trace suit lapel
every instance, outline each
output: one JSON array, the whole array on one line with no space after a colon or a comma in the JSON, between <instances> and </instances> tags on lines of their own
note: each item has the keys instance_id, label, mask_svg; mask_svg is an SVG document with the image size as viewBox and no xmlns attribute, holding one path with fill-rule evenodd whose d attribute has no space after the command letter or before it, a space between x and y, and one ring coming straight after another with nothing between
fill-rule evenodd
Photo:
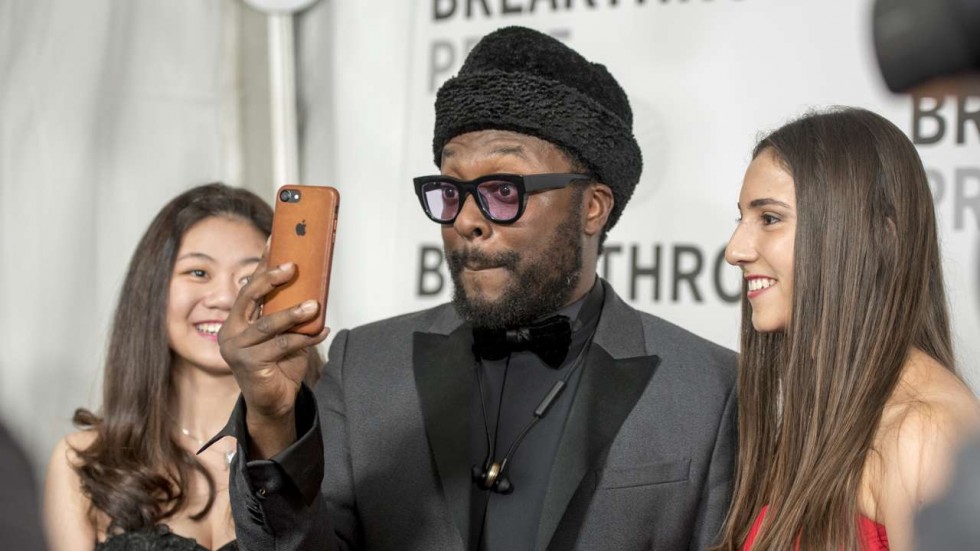
<instances>
[{"instance_id":1,"label":"suit lapel","mask_svg":"<svg viewBox=\"0 0 980 551\"><path fill-rule=\"evenodd\" d=\"M603 310L559 445L545 497L535 550L573 548L583 519L595 490L595 481L584 483L585 476L603 466L610 446L621 426L646 388L659 361L659 356L646 356L641 322L636 312L623 303L606 283Z\"/></svg>"},{"instance_id":2,"label":"suit lapel","mask_svg":"<svg viewBox=\"0 0 980 551\"><path fill-rule=\"evenodd\" d=\"M448 335L435 333L415 333L413 351L414 374L429 443L447 504L465 546L468 541L471 479L468 452L470 402L473 396L474 362L472 351L472 335L465 324Z\"/></svg>"}]
</instances>

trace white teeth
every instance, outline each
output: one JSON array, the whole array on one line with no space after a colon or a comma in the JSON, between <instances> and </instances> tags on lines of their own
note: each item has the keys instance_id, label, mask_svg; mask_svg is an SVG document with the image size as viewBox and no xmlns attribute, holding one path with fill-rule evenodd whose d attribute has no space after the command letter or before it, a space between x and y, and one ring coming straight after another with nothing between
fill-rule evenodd
<instances>
[{"instance_id":1,"label":"white teeth","mask_svg":"<svg viewBox=\"0 0 980 551\"><path fill-rule=\"evenodd\" d=\"M753 278L748 281L748 291L756 291L770 287L776 283L776 279L766 278Z\"/></svg>"},{"instance_id":2,"label":"white teeth","mask_svg":"<svg viewBox=\"0 0 980 551\"><path fill-rule=\"evenodd\" d=\"M217 335L222 326L222 323L201 323L194 326L199 332L211 335Z\"/></svg>"}]
</instances>

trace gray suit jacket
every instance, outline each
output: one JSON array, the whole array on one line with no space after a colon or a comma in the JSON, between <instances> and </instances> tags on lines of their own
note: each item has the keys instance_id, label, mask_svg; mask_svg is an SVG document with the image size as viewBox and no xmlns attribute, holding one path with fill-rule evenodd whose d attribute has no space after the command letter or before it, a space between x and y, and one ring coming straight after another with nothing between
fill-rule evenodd
<instances>
[{"instance_id":1,"label":"gray suit jacket","mask_svg":"<svg viewBox=\"0 0 980 551\"><path fill-rule=\"evenodd\" d=\"M301 394L298 410L308 409L312 427L299 426L301 439L271 461L236 462L232 469L231 494L239 545L244 549L464 550L469 539L470 468L468 455L469 405L473 382L472 334L450 305L445 305L338 333L332 345L325 375L315 388L316 403L307 392ZM735 354L662 320L629 307L606 285L602 313L560 443L544 502L535 550L668 550L703 549L715 541L731 496L735 450ZM230 423L241 436L239 458L245 457L244 411L242 401Z\"/></svg>"}]
</instances>

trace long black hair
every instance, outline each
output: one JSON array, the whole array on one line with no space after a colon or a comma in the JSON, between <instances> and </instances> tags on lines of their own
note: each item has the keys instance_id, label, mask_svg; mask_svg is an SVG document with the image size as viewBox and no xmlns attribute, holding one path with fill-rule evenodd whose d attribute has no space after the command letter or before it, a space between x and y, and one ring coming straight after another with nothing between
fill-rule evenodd
<instances>
[{"instance_id":1,"label":"long black hair","mask_svg":"<svg viewBox=\"0 0 980 551\"><path fill-rule=\"evenodd\" d=\"M96 437L92 444L76 452L78 457L75 468L80 478L83 493L89 498L93 508L105 513L110 519L108 531L135 531L150 528L187 505L187 491L192 473L196 472L204 476L209 488L209 497L202 510L190 517L196 520L207 514L215 499L215 482L201 463L174 440L172 415L168 412L175 391L171 379L171 357L166 328L166 316L171 276L182 238L191 227L209 217L228 217L248 222L267 237L271 231L273 210L254 193L217 183L192 188L173 199L158 213L141 239L130 262L113 320L104 374L102 407L98 414L85 409L77 409L72 420L78 428L95 431Z\"/></svg>"}]
</instances>

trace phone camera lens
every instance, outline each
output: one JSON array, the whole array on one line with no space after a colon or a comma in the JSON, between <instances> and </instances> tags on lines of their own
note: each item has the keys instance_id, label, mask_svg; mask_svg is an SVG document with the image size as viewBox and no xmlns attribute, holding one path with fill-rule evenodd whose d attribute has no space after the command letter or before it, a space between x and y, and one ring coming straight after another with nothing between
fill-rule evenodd
<instances>
[{"instance_id":1,"label":"phone camera lens","mask_svg":"<svg viewBox=\"0 0 980 551\"><path fill-rule=\"evenodd\" d=\"M279 195L279 197L280 201L285 202L289 202L291 197L290 191L288 190L282 190Z\"/></svg>"}]
</instances>

